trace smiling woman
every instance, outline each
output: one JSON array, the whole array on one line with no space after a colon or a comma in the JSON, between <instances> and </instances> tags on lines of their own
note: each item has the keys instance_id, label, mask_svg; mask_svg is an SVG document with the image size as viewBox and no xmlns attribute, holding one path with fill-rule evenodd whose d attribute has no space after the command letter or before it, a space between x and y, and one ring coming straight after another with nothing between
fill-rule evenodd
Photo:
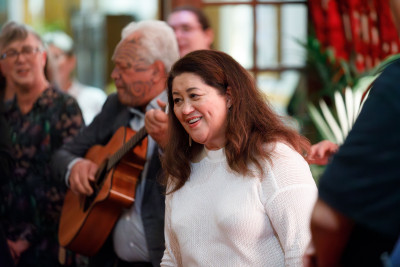
<instances>
[{"instance_id":1,"label":"smiling woman","mask_svg":"<svg viewBox=\"0 0 400 267\"><path fill-rule=\"evenodd\" d=\"M285 126L278 115L273 112L256 86L254 80L243 67L230 56L222 52L207 50L199 50L188 54L174 64L168 79L168 101L173 112L169 112L169 140L165 148L163 159L163 166L167 173L165 181L167 188L165 223L166 248L161 266L300 266L302 256L310 239L309 221L317 190L308 166L302 155L308 151L309 142L292 129Z\"/></svg>"},{"instance_id":2,"label":"smiling woman","mask_svg":"<svg viewBox=\"0 0 400 267\"><path fill-rule=\"evenodd\" d=\"M225 133L227 119L228 109L230 105L229 87L226 94L221 94L212 87L204 83L199 76L191 73L183 73L175 78L173 82L173 88L172 92L174 104L174 112L182 125L193 140L198 143L204 144L207 149L212 150L216 150L224 147L226 142Z\"/></svg>"},{"instance_id":3,"label":"smiling woman","mask_svg":"<svg viewBox=\"0 0 400 267\"><path fill-rule=\"evenodd\" d=\"M19 86L21 94L18 99L21 102L20 109L22 113L27 113L32 107L34 101L48 85L48 82L43 74L43 70L46 63L46 55L43 51L43 44L40 38L37 34L16 29L16 26L9 22L7 30L10 32L14 29L15 35L7 32L3 35L0 41L0 48L1 54L0 59L0 65L3 76L9 81L9 85L6 86L6 90L16 91ZM25 102L23 97L26 97Z\"/></svg>"},{"instance_id":4,"label":"smiling woman","mask_svg":"<svg viewBox=\"0 0 400 267\"><path fill-rule=\"evenodd\" d=\"M5 91L15 94L1 113L7 124L7 135L12 136L9 141L11 158L15 164L9 177L5 177L1 171L0 192L0 224L5 233L9 250L16 266L59 266L58 241L56 237L59 215L65 190L63 183L50 175L50 161L52 154L66 142L71 140L78 132L83 123L83 119L77 102L70 96L66 95L50 85L45 76L44 69L46 61L46 54L43 49L43 44L38 34L26 25L10 21L1 28L0 35L0 49L1 53L0 68L5 80ZM68 254L70 258L65 260L72 260L72 255ZM4 262L0 260L2 267Z\"/></svg>"}]
</instances>

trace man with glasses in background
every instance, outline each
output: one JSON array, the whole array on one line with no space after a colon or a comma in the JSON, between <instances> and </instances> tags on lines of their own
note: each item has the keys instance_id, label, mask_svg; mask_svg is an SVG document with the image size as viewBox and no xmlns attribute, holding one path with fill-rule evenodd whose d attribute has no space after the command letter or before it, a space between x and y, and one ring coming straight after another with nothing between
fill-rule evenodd
<instances>
[{"instance_id":1,"label":"man with glasses in background","mask_svg":"<svg viewBox=\"0 0 400 267\"><path fill-rule=\"evenodd\" d=\"M206 49L210 49L214 39L214 33L210 25L210 23L207 17L202 10L197 8L193 6L186 5L175 8L168 17L168 23L173 29L175 33L177 40L179 48L180 56L182 57L188 53L197 50Z\"/></svg>"},{"instance_id":2,"label":"man with glasses in background","mask_svg":"<svg viewBox=\"0 0 400 267\"><path fill-rule=\"evenodd\" d=\"M38 34L25 25L14 22L9 22L3 26L0 35L0 70L5 79L5 86L1 89L7 92L14 92L15 96L6 107L3 115L8 125L11 138L11 153L16 167L8 180L2 175L4 170L0 170L0 221L5 232L10 254L16 266L61 266L58 258L59 248L57 238L58 221L62 204L65 188L65 184L61 181L53 179L50 174L49 162L54 151L77 134L83 123L82 114L76 101L71 97L53 88L45 77L46 53L42 42ZM64 266L72 266L74 262L70 262Z\"/></svg>"},{"instance_id":3,"label":"man with glasses in background","mask_svg":"<svg viewBox=\"0 0 400 267\"><path fill-rule=\"evenodd\" d=\"M176 8L169 14L167 21L170 26L174 31L178 44L180 58L193 51L206 49L206 50L210 49L214 40L214 33L210 25L209 19L202 10L190 5L184 5ZM152 129L152 136L162 147L167 143L168 116L164 111L159 109L153 109L146 113L146 125ZM159 102L160 107L165 108L167 103Z\"/></svg>"}]
</instances>

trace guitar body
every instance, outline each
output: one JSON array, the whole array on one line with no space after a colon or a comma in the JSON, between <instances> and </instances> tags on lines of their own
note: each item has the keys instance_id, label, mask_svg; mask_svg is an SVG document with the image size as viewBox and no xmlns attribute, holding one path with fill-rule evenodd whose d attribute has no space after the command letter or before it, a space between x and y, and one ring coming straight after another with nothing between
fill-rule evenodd
<instances>
[{"instance_id":1,"label":"guitar body","mask_svg":"<svg viewBox=\"0 0 400 267\"><path fill-rule=\"evenodd\" d=\"M146 159L147 139L144 140L132 150L123 155L116 165L108 170L106 168L108 159L124 145L126 141L134 136L135 132L129 128L121 127L115 133L106 146L94 146L88 151L85 157L100 166L96 176L96 182L93 186L95 193L89 197L76 195L70 190L68 190L65 197L60 220L59 229L59 241L62 246L83 255L92 256L101 248L121 214L122 210L131 206L134 200L136 187Z\"/></svg>"}]
</instances>

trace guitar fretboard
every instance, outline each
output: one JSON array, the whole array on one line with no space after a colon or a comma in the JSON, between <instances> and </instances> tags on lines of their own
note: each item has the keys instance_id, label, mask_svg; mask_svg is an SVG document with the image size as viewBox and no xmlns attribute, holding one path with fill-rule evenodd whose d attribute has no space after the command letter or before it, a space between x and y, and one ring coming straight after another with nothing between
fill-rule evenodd
<instances>
[{"instance_id":1,"label":"guitar fretboard","mask_svg":"<svg viewBox=\"0 0 400 267\"><path fill-rule=\"evenodd\" d=\"M145 127L143 127L130 139L116 152L109 158L107 165L107 171L108 171L115 166L128 151L134 147L146 137L147 133L145 129Z\"/></svg>"}]
</instances>

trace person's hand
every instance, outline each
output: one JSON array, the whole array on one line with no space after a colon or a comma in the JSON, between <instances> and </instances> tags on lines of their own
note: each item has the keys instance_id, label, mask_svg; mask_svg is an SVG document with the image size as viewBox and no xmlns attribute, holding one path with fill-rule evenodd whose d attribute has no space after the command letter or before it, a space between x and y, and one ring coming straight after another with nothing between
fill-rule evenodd
<instances>
[{"instance_id":1,"label":"person's hand","mask_svg":"<svg viewBox=\"0 0 400 267\"><path fill-rule=\"evenodd\" d=\"M311 240L309 244L307 247L304 255L303 256L303 266L306 267L317 267L316 254L315 248L314 247L312 242Z\"/></svg>"},{"instance_id":2,"label":"person's hand","mask_svg":"<svg viewBox=\"0 0 400 267\"><path fill-rule=\"evenodd\" d=\"M324 140L316 144L311 147L310 153L307 158L307 162L310 164L324 165L328 164L329 159L332 155L336 153L339 147L338 145L334 143L327 140Z\"/></svg>"},{"instance_id":3,"label":"person's hand","mask_svg":"<svg viewBox=\"0 0 400 267\"><path fill-rule=\"evenodd\" d=\"M17 266L22 253L27 250L30 246L30 244L27 240L21 239L14 241L7 239L7 243L10 251L10 253L14 262L15 266Z\"/></svg>"},{"instance_id":4,"label":"person's hand","mask_svg":"<svg viewBox=\"0 0 400 267\"><path fill-rule=\"evenodd\" d=\"M83 159L76 162L71 169L69 179L70 189L76 194L81 194L90 196L93 192L92 185L91 187L90 182L95 182L95 175L98 168L97 164L87 159Z\"/></svg>"},{"instance_id":5,"label":"person's hand","mask_svg":"<svg viewBox=\"0 0 400 267\"><path fill-rule=\"evenodd\" d=\"M164 148L168 141L168 115L163 111L166 107L166 103L160 100L157 100L158 105L161 107L161 110L157 109L153 109L146 112L145 117L145 127L147 132L158 144L162 148Z\"/></svg>"}]
</instances>

